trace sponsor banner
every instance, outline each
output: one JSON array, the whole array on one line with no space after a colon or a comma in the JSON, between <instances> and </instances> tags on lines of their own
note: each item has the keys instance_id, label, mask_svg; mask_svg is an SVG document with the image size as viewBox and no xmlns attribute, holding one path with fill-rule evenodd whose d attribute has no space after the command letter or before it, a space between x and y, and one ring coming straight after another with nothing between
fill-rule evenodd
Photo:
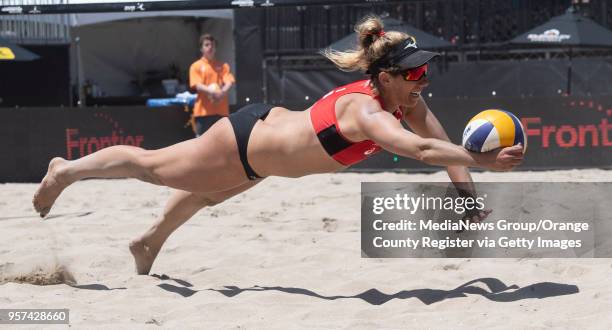
<instances>
[{"instance_id":1,"label":"sponsor banner","mask_svg":"<svg viewBox=\"0 0 612 330\"><path fill-rule=\"evenodd\" d=\"M0 137L3 142L0 146L0 182L35 182L41 179L51 158L58 155L70 159L75 159L110 145L123 144L139 146L148 149L160 148L193 137L191 130L184 127L189 115L179 108L114 107L77 109L67 108L26 108L22 109L0 108ZM518 169L554 169L595 167L612 168L612 97L571 98L567 97L552 98L475 98L463 100L427 98L428 105L444 127L453 142L460 145L463 130L469 119L482 110L491 109L502 109L512 112L521 120L527 135L527 150L524 163ZM439 170L440 167L429 166L405 157L381 151L350 169L360 171L378 171L393 170L408 171ZM290 109L307 108L294 105L287 105Z\"/></svg>"},{"instance_id":2,"label":"sponsor banner","mask_svg":"<svg viewBox=\"0 0 612 330\"><path fill-rule=\"evenodd\" d=\"M408 183L396 182L378 183L362 183L361 222L361 248L363 257L382 258L421 257L455 257L468 258L501 257L524 258L538 257L607 258L612 257L612 224L610 217L612 206L608 201L612 191L612 183L493 182L475 184L475 190L446 183ZM482 221L467 221L477 213L489 215Z\"/></svg>"},{"instance_id":3,"label":"sponsor banner","mask_svg":"<svg viewBox=\"0 0 612 330\"><path fill-rule=\"evenodd\" d=\"M190 116L179 107L159 108L131 107L113 107L111 108L86 108L82 109L64 108L34 108L14 109L0 108L0 137L3 143L0 147L0 182L37 182L44 176L49 160L57 156L69 159L77 159L104 148L115 145L130 145L150 149L158 149L193 137L192 129L184 127Z\"/></svg>"},{"instance_id":4,"label":"sponsor banner","mask_svg":"<svg viewBox=\"0 0 612 330\"><path fill-rule=\"evenodd\" d=\"M533 33L527 35L527 39L531 42L535 42L539 43L543 42L554 43L560 43L571 38L571 35L562 33L557 29L549 29L539 34Z\"/></svg>"}]
</instances>

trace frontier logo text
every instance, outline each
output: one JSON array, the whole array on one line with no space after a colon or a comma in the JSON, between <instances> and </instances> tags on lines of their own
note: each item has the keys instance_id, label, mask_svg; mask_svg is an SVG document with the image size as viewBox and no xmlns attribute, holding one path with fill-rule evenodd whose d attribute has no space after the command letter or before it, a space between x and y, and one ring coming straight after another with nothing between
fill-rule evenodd
<instances>
[{"instance_id":1,"label":"frontier logo text","mask_svg":"<svg viewBox=\"0 0 612 330\"><path fill-rule=\"evenodd\" d=\"M81 136L79 133L79 129L69 128L66 131L66 141L67 159L73 159L82 157L107 147L115 145L130 145L140 147L144 139L144 135L121 135L114 131L108 136Z\"/></svg>"},{"instance_id":2,"label":"frontier logo text","mask_svg":"<svg viewBox=\"0 0 612 330\"><path fill-rule=\"evenodd\" d=\"M66 159L74 159L83 157L94 152L110 146L119 145L128 145L140 147L144 140L144 135L134 135L124 134L123 128L120 128L119 123L112 118L109 114L97 113L93 116L110 124L110 134L107 135L98 133L91 134L91 132L83 134L78 128L68 128L65 130L66 136Z\"/></svg>"}]
</instances>

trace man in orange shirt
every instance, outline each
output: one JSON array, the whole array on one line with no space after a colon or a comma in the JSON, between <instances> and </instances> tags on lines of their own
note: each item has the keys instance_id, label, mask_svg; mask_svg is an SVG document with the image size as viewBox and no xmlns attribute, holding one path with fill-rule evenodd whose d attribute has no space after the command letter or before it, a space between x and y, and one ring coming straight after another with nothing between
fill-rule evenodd
<instances>
[{"instance_id":1,"label":"man in orange shirt","mask_svg":"<svg viewBox=\"0 0 612 330\"><path fill-rule=\"evenodd\" d=\"M235 80L228 64L215 60L216 46L216 40L211 34L205 34L200 37L200 46L202 57L191 65L189 71L190 89L197 91L197 97L193 112L194 121L193 122L196 136L200 136L218 120L225 116L229 116L229 109L227 93L234 84Z\"/></svg>"}]
</instances>

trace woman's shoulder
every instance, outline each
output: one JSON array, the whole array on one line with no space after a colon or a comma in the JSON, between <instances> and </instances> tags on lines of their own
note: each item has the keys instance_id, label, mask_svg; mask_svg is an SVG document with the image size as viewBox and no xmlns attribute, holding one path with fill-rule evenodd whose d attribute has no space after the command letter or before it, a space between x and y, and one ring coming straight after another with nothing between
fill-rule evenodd
<instances>
[{"instance_id":1,"label":"woman's shoulder","mask_svg":"<svg viewBox=\"0 0 612 330\"><path fill-rule=\"evenodd\" d=\"M346 106L347 110L350 109L352 113L359 113L370 114L375 112L384 111L381 107L380 104L373 95L366 94L362 93L351 93L343 95L344 102L341 102Z\"/></svg>"},{"instance_id":2,"label":"woman's shoulder","mask_svg":"<svg viewBox=\"0 0 612 330\"><path fill-rule=\"evenodd\" d=\"M342 89L351 90L356 92L360 92L368 94L374 93L372 91L372 87L371 80L367 79L363 79L365 80L359 80L345 85L337 88L338 89Z\"/></svg>"}]
</instances>

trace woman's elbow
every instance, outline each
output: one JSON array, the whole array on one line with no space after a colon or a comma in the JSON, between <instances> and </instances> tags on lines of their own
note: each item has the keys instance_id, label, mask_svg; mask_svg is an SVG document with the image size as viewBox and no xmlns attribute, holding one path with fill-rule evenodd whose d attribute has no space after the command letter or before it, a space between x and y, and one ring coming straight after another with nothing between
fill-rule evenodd
<instances>
[{"instance_id":1,"label":"woman's elbow","mask_svg":"<svg viewBox=\"0 0 612 330\"><path fill-rule=\"evenodd\" d=\"M420 138L416 145L415 159L421 162L425 163L429 165L434 165L435 153L433 146L433 139L425 138Z\"/></svg>"}]
</instances>

